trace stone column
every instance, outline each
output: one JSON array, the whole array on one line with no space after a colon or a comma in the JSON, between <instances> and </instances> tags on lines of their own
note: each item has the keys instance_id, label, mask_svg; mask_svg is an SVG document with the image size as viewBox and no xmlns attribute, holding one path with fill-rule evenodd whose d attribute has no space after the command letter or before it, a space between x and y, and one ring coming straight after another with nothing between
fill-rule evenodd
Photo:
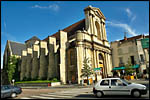
<instances>
[{"instance_id":1,"label":"stone column","mask_svg":"<svg viewBox=\"0 0 150 100\"><path fill-rule=\"evenodd\" d=\"M106 53L104 53L104 77L107 77L107 68L108 64L107 63L107 58L106 60L107 56L106 58Z\"/></svg>"},{"instance_id":2,"label":"stone column","mask_svg":"<svg viewBox=\"0 0 150 100\"><path fill-rule=\"evenodd\" d=\"M110 74L109 73L109 69L110 61L108 58L108 53L105 54L106 60L107 64L106 62L107 66L106 67L107 71L106 69L106 75Z\"/></svg>"},{"instance_id":3,"label":"stone column","mask_svg":"<svg viewBox=\"0 0 150 100\"><path fill-rule=\"evenodd\" d=\"M32 66L31 78L34 79L38 79L39 67L39 58L38 60L39 56L39 45L33 45L33 53Z\"/></svg>"},{"instance_id":4,"label":"stone column","mask_svg":"<svg viewBox=\"0 0 150 100\"><path fill-rule=\"evenodd\" d=\"M107 37L105 25L104 23L104 32L105 40L107 40Z\"/></svg>"},{"instance_id":5,"label":"stone column","mask_svg":"<svg viewBox=\"0 0 150 100\"><path fill-rule=\"evenodd\" d=\"M98 67L96 63L96 52L97 51L93 50L93 58L94 64L94 68L97 68Z\"/></svg>"},{"instance_id":6,"label":"stone column","mask_svg":"<svg viewBox=\"0 0 150 100\"><path fill-rule=\"evenodd\" d=\"M21 63L21 67L20 78L21 82L25 77L26 70L27 56L27 52L28 51L24 50L22 52Z\"/></svg>"},{"instance_id":7,"label":"stone column","mask_svg":"<svg viewBox=\"0 0 150 100\"><path fill-rule=\"evenodd\" d=\"M103 33L103 40L105 40L105 31L104 26L104 22L102 23Z\"/></svg>"},{"instance_id":8,"label":"stone column","mask_svg":"<svg viewBox=\"0 0 150 100\"><path fill-rule=\"evenodd\" d=\"M95 34L92 32L94 32L93 29L94 31L93 26L92 14L89 15L90 24L91 34Z\"/></svg>"},{"instance_id":9,"label":"stone column","mask_svg":"<svg viewBox=\"0 0 150 100\"><path fill-rule=\"evenodd\" d=\"M76 48L77 54L77 64L78 78L78 84L80 84L80 81L83 79L80 77L82 73L81 72L81 71L83 64L84 57L87 55L83 53L85 53L85 50L83 46L83 33L81 31L77 31L76 35L77 33L77 44Z\"/></svg>"},{"instance_id":10,"label":"stone column","mask_svg":"<svg viewBox=\"0 0 150 100\"><path fill-rule=\"evenodd\" d=\"M49 47L48 45L49 51L49 53L48 58L49 56L48 63L49 63L48 68L48 74L47 78L50 79L55 78L53 77L57 77L56 69L57 67L55 64L56 60L55 62L56 58L55 60L55 54L53 53L57 51L55 51L56 47L56 38L50 37L49 38L49 45L48 43Z\"/></svg>"},{"instance_id":11,"label":"stone column","mask_svg":"<svg viewBox=\"0 0 150 100\"><path fill-rule=\"evenodd\" d=\"M40 41L40 62L39 75L39 79L47 79L47 75L48 67L47 59L46 55L47 55L46 51L48 51L47 48L47 42L43 41Z\"/></svg>"},{"instance_id":12,"label":"stone column","mask_svg":"<svg viewBox=\"0 0 150 100\"><path fill-rule=\"evenodd\" d=\"M32 49L31 48L27 48L27 58L26 71L26 75L25 75L27 79L31 79L31 75L32 67Z\"/></svg>"},{"instance_id":13,"label":"stone column","mask_svg":"<svg viewBox=\"0 0 150 100\"><path fill-rule=\"evenodd\" d=\"M67 37L67 32L61 31L59 31L60 39L60 79L63 84L66 84L66 79L67 81L66 77L67 79L66 72L67 72L66 69L66 64L67 66L66 61L66 51Z\"/></svg>"},{"instance_id":14,"label":"stone column","mask_svg":"<svg viewBox=\"0 0 150 100\"><path fill-rule=\"evenodd\" d=\"M101 28L100 27L101 31L101 40L103 40L103 29L102 24L103 24L101 20L100 26Z\"/></svg>"},{"instance_id":15,"label":"stone column","mask_svg":"<svg viewBox=\"0 0 150 100\"><path fill-rule=\"evenodd\" d=\"M108 64L108 70L107 71L109 72L107 72L110 77L112 74L111 70L112 72L112 64L110 54L107 54Z\"/></svg>"}]
</instances>

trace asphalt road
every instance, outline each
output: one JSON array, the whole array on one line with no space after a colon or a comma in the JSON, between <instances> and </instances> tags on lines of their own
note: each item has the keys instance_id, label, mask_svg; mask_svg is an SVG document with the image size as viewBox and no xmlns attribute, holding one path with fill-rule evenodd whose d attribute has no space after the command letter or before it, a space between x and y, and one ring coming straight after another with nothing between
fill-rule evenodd
<instances>
[{"instance_id":1,"label":"asphalt road","mask_svg":"<svg viewBox=\"0 0 150 100\"><path fill-rule=\"evenodd\" d=\"M101 98L99 98L95 97L92 91L93 87L89 86L91 87L82 88L84 87L80 87L70 86L69 89L67 85L67 87L63 86L62 86L55 88L47 88L31 89L33 88L29 89L23 89L23 90L22 94L19 95L15 98L13 99L149 99L149 81L135 81L135 83L139 83L140 82L142 84L146 85L148 89L148 93L146 95L142 95L141 98L133 98L130 96L123 96L119 95L113 96L105 96Z\"/></svg>"},{"instance_id":2,"label":"asphalt road","mask_svg":"<svg viewBox=\"0 0 150 100\"><path fill-rule=\"evenodd\" d=\"M122 95L118 95L112 96L108 95L110 96L107 95L102 97L103 98L98 98L94 96L92 92L87 93L78 95L79 96L76 96L72 99L149 99L149 90L148 93L146 95L142 95L141 98L134 98L130 96Z\"/></svg>"},{"instance_id":3,"label":"asphalt road","mask_svg":"<svg viewBox=\"0 0 150 100\"><path fill-rule=\"evenodd\" d=\"M149 89L148 92L146 95L142 95L141 98L133 98L130 96L123 96L119 95L113 96L105 96L101 98L99 98L95 97L93 93L92 92L92 87L88 88L75 88L65 89L67 88L61 89L61 91L58 90L60 89L56 90L58 91L48 92L48 90L44 92L40 92L45 90L46 89L41 89L43 90L39 89L34 91L38 91L39 94L37 94L31 90L29 90L33 92L31 93L29 92L28 95L21 94L21 95L13 99L149 99ZM29 94L30 93L30 96Z\"/></svg>"}]
</instances>

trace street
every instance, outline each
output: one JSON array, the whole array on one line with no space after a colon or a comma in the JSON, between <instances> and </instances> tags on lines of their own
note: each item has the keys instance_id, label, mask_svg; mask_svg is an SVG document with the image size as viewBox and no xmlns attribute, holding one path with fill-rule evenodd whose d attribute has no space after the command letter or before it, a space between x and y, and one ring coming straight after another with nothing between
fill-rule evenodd
<instances>
[{"instance_id":1,"label":"street","mask_svg":"<svg viewBox=\"0 0 150 100\"><path fill-rule=\"evenodd\" d=\"M97 98L93 95L92 91L92 87L90 88L78 88L64 89L60 91L58 90L54 92L46 93L41 93L36 95L24 96L23 95L21 96L16 97L15 99L133 99L131 96L105 96L101 98ZM148 99L149 97L149 90L148 93L146 95L142 95L140 99ZM134 98L134 99L138 99L139 98ZM38 90L39 92L42 90Z\"/></svg>"},{"instance_id":2,"label":"street","mask_svg":"<svg viewBox=\"0 0 150 100\"><path fill-rule=\"evenodd\" d=\"M62 87L64 86L58 87L54 87L44 88L40 88L34 89L36 88L28 89L30 88L26 89L21 89L23 90L22 94L19 95L15 98L13 99L149 99L149 82L142 82L147 86L148 90L148 93L146 95L142 95L141 98L133 98L130 96L124 96L120 95L112 96L107 96L107 95L101 98L98 98L94 96L92 91L93 87L92 86L86 87L79 87L73 86L73 85L68 88L69 87Z\"/></svg>"},{"instance_id":3,"label":"street","mask_svg":"<svg viewBox=\"0 0 150 100\"><path fill-rule=\"evenodd\" d=\"M130 96L121 96L123 95L109 96L111 95L107 96L108 95L101 97L103 98L99 98L95 97L92 91L93 91L93 86L91 85L87 86L73 85L63 85L55 87L37 87L39 88L30 87L22 88L22 90L23 92L15 98L13 99L149 99L149 81L147 80L131 80L128 82L137 83L138 83L146 85L147 89L148 89L148 93L146 95L142 95L141 98L133 98Z\"/></svg>"}]
</instances>

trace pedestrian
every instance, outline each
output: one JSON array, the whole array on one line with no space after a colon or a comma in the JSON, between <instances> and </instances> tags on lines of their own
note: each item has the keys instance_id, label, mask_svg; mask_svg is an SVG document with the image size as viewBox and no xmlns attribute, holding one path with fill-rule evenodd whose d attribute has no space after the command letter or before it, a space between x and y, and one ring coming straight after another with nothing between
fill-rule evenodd
<instances>
[{"instance_id":1,"label":"pedestrian","mask_svg":"<svg viewBox=\"0 0 150 100\"><path fill-rule=\"evenodd\" d=\"M134 73L134 77L137 81L137 76L135 71Z\"/></svg>"}]
</instances>

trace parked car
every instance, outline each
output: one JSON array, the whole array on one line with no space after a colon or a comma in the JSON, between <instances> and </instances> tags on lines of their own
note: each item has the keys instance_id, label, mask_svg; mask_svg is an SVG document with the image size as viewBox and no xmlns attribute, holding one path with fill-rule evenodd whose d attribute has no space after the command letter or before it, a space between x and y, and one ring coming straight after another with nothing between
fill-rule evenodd
<instances>
[{"instance_id":1,"label":"parked car","mask_svg":"<svg viewBox=\"0 0 150 100\"><path fill-rule=\"evenodd\" d=\"M106 78L104 79L103 79L99 81L95 84L93 88L93 92L96 97L102 97L104 95L130 95L134 97L141 97L141 95L143 95L147 94L147 89L145 85L133 83L130 83L122 79L118 78Z\"/></svg>"},{"instance_id":2,"label":"parked car","mask_svg":"<svg viewBox=\"0 0 150 100\"><path fill-rule=\"evenodd\" d=\"M22 93L22 91L21 87L9 85L1 85L1 98L5 98L9 97L13 98L17 96L17 95Z\"/></svg>"}]
</instances>

